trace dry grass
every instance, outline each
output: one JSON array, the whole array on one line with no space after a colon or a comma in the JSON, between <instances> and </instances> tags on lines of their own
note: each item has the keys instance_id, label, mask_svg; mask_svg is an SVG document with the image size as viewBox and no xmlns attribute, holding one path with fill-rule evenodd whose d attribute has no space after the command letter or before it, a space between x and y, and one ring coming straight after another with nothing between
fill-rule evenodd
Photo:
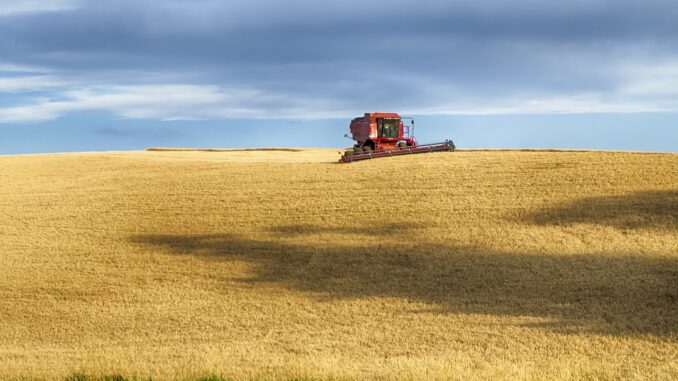
<instances>
[{"instance_id":1,"label":"dry grass","mask_svg":"<svg viewBox=\"0 0 678 381\"><path fill-rule=\"evenodd\" d=\"M345 165L334 164L337 150L304 151L154 152L14 156L0 159L0 378L62 378L78 372L96 376L111 374L162 379L188 379L212 374L235 378L444 379L678 379L678 155L592 152L456 152L388 158Z\"/></svg>"},{"instance_id":2,"label":"dry grass","mask_svg":"<svg viewBox=\"0 0 678 381\"><path fill-rule=\"evenodd\" d=\"M204 148L179 148L157 147L151 147L146 149L146 151L167 152L182 152L186 151L195 152L229 152L252 151L273 151L296 152L303 152L305 149L293 148L255 148L233 149L226 149Z\"/></svg>"}]
</instances>

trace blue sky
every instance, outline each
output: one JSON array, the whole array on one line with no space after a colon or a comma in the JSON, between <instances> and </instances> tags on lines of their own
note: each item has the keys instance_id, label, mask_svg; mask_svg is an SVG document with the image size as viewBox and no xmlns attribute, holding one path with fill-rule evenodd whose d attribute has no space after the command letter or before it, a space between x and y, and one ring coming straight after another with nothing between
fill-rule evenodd
<instances>
[{"instance_id":1,"label":"blue sky","mask_svg":"<svg viewBox=\"0 0 678 381\"><path fill-rule=\"evenodd\" d=\"M587 1L487 0L464 1L404 0L380 1L240 0L138 0L96 1L74 0L0 0L0 154L94 150L138 149L150 146L221 147L291 146L338 147L351 144L342 137L351 118L367 111L393 111L416 116L419 142L452 138L462 147L546 147L678 151L678 2L665 0Z\"/></svg>"}]
</instances>

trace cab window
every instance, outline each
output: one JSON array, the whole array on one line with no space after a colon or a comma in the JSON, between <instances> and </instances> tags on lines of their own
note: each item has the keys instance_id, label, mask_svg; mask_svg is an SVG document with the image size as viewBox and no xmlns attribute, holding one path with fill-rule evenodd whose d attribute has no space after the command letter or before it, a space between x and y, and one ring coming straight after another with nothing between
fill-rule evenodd
<instances>
[{"instance_id":1,"label":"cab window","mask_svg":"<svg viewBox=\"0 0 678 381\"><path fill-rule=\"evenodd\" d=\"M378 133L379 137L392 138L398 138L399 132L400 119L396 118L377 118L378 129Z\"/></svg>"}]
</instances>

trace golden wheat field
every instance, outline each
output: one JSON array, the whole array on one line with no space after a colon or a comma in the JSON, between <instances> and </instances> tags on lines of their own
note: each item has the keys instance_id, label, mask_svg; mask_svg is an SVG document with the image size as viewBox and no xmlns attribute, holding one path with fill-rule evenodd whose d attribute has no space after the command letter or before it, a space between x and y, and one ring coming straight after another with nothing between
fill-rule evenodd
<instances>
[{"instance_id":1,"label":"golden wheat field","mask_svg":"<svg viewBox=\"0 0 678 381\"><path fill-rule=\"evenodd\" d=\"M678 380L678 155L648 153L503 151L438 153L380 159L344 165L336 164L337 150L232 151L228 152L154 151L12 156L0 157L0 371L2 379L63 379L77 373L93 377L120 375L131 379L188 380L211 375L234 379L432 380L437 379L601 380L605 379Z\"/></svg>"}]
</instances>

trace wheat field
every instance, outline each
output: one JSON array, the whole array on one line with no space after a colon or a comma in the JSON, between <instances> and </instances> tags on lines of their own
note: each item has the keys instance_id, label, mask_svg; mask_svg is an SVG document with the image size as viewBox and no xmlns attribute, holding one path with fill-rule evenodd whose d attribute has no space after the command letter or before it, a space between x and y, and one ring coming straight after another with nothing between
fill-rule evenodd
<instances>
[{"instance_id":1,"label":"wheat field","mask_svg":"<svg viewBox=\"0 0 678 381\"><path fill-rule=\"evenodd\" d=\"M77 373L97 377L120 375L130 379L189 380L210 375L235 379L431 380L438 379L603 380L607 379L678 380L678 155L618 152L477 151L404 156L340 165L336 149L252 151L150 151L11 156L0 157L0 379L63 379Z\"/></svg>"}]
</instances>

